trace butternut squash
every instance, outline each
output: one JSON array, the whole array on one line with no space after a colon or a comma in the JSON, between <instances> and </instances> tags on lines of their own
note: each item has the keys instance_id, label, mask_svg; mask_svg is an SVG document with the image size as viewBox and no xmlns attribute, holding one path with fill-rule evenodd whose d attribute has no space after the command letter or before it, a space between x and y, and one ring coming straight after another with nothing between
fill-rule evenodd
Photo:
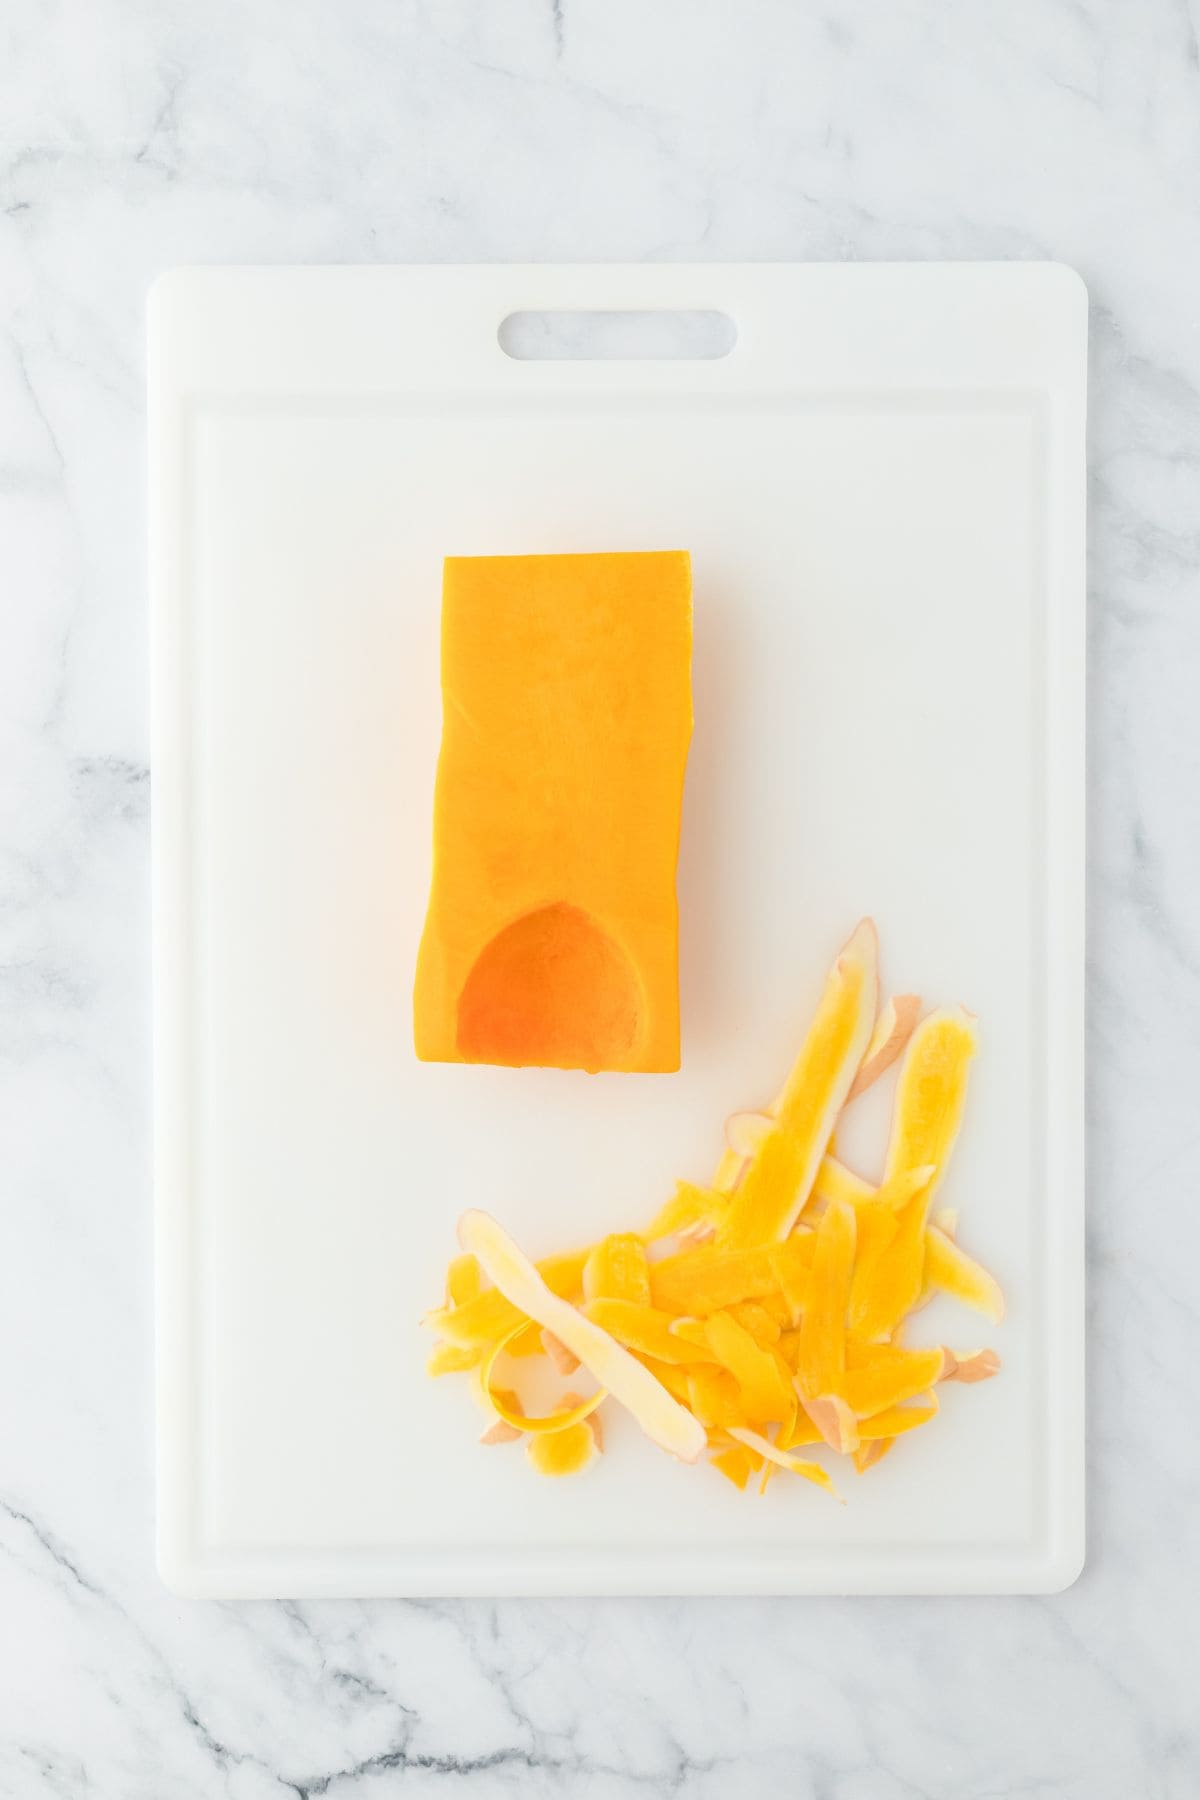
<instances>
[{"instance_id":1,"label":"butternut squash","mask_svg":"<svg viewBox=\"0 0 1200 1800\"><path fill-rule=\"evenodd\" d=\"M442 611L443 730L435 793L433 877L414 990L414 1038L421 1060L665 1073L679 1067L676 868L684 771L692 727L690 559L685 551L623 554L446 558Z\"/></svg>"}]
</instances>

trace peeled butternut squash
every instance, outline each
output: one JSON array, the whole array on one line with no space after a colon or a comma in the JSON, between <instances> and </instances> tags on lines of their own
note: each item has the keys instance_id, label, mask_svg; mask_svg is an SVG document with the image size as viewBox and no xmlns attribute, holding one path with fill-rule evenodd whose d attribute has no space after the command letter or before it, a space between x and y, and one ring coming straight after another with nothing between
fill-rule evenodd
<instances>
[{"instance_id":1,"label":"peeled butternut squash","mask_svg":"<svg viewBox=\"0 0 1200 1800\"><path fill-rule=\"evenodd\" d=\"M672 1071L679 1066L676 871L684 771L692 728L690 559L684 551L621 554L446 558L443 581L442 644L443 731L435 794L433 878L414 992L414 1041L421 1060L630 1071Z\"/></svg>"}]
</instances>

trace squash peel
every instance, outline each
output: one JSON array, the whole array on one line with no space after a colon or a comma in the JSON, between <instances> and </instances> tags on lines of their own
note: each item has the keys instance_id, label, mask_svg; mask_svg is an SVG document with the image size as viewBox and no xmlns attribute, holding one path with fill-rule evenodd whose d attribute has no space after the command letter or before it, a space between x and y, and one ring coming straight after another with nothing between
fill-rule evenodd
<instances>
[{"instance_id":1,"label":"squash peel","mask_svg":"<svg viewBox=\"0 0 1200 1800\"><path fill-rule=\"evenodd\" d=\"M458 1227L460 1246L475 1254L484 1272L514 1308L550 1330L611 1395L631 1412L648 1436L685 1462L694 1462L705 1445L704 1432L694 1417L667 1393L650 1372L608 1334L552 1291L531 1261L487 1214L472 1209L461 1216Z\"/></svg>"},{"instance_id":2,"label":"squash peel","mask_svg":"<svg viewBox=\"0 0 1200 1800\"><path fill-rule=\"evenodd\" d=\"M844 1369L846 1314L854 1266L857 1233L855 1209L838 1202L827 1209L818 1227L800 1331L799 1350L795 1379L801 1399L809 1399L834 1390Z\"/></svg>"},{"instance_id":3,"label":"squash peel","mask_svg":"<svg viewBox=\"0 0 1200 1800\"><path fill-rule=\"evenodd\" d=\"M832 1481L826 1470L819 1464L792 1456L789 1452L781 1450L760 1434L748 1429L734 1427L729 1433L746 1447L770 1462L824 1488L836 1497L836 1491Z\"/></svg>"},{"instance_id":4,"label":"squash peel","mask_svg":"<svg viewBox=\"0 0 1200 1800\"><path fill-rule=\"evenodd\" d=\"M715 1360L703 1343L688 1339L671 1328L676 1322L671 1314L628 1300L602 1297L586 1303L584 1310L586 1316L631 1351L659 1362L684 1364Z\"/></svg>"},{"instance_id":5,"label":"squash peel","mask_svg":"<svg viewBox=\"0 0 1200 1800\"><path fill-rule=\"evenodd\" d=\"M489 1346L519 1323L528 1323L526 1315L500 1292L494 1289L463 1305L438 1309L426 1315L425 1321L448 1342L466 1348ZM535 1267L539 1278L553 1294L567 1298L578 1292L588 1252L576 1252L546 1258Z\"/></svg>"},{"instance_id":6,"label":"squash peel","mask_svg":"<svg viewBox=\"0 0 1200 1800\"><path fill-rule=\"evenodd\" d=\"M857 1472L861 1475L891 1452L895 1444L895 1438L880 1438L861 1442L853 1455L854 1464Z\"/></svg>"},{"instance_id":7,"label":"squash peel","mask_svg":"<svg viewBox=\"0 0 1200 1800\"><path fill-rule=\"evenodd\" d=\"M539 1334L541 1347L560 1375L568 1377L576 1372L580 1365L579 1361L553 1333L544 1328Z\"/></svg>"},{"instance_id":8,"label":"squash peel","mask_svg":"<svg viewBox=\"0 0 1200 1800\"><path fill-rule=\"evenodd\" d=\"M777 1122L749 1160L717 1231L718 1242L731 1246L761 1244L785 1239L804 1207L837 1120L873 1031L878 992L878 940L873 921L863 920L848 940L828 977L815 1020L772 1112Z\"/></svg>"},{"instance_id":9,"label":"squash peel","mask_svg":"<svg viewBox=\"0 0 1200 1800\"><path fill-rule=\"evenodd\" d=\"M744 1446L735 1444L714 1455L710 1465L734 1484L740 1490L744 1491L754 1470L750 1452Z\"/></svg>"},{"instance_id":10,"label":"squash peel","mask_svg":"<svg viewBox=\"0 0 1200 1800\"><path fill-rule=\"evenodd\" d=\"M733 1377L737 1385L745 1416L750 1420L762 1422L781 1419L787 1409L790 1397L787 1374L777 1358L770 1350L761 1348L750 1333L728 1312L716 1312L707 1320L706 1331L709 1346L720 1363Z\"/></svg>"},{"instance_id":11,"label":"squash peel","mask_svg":"<svg viewBox=\"0 0 1200 1800\"><path fill-rule=\"evenodd\" d=\"M472 1256L464 1254L452 1259L447 1270L445 1289L447 1306L461 1306L478 1298L482 1291L482 1276L476 1259Z\"/></svg>"},{"instance_id":12,"label":"squash peel","mask_svg":"<svg viewBox=\"0 0 1200 1800\"><path fill-rule=\"evenodd\" d=\"M507 1420L498 1418L480 1436L478 1441L481 1445L490 1446L519 1440L523 1435L522 1430L511 1424Z\"/></svg>"},{"instance_id":13,"label":"squash peel","mask_svg":"<svg viewBox=\"0 0 1200 1800\"><path fill-rule=\"evenodd\" d=\"M871 1087L899 1057L918 1023L922 999L915 995L892 996L881 1011L862 1062L847 1095L847 1104Z\"/></svg>"},{"instance_id":14,"label":"squash peel","mask_svg":"<svg viewBox=\"0 0 1200 1800\"><path fill-rule=\"evenodd\" d=\"M716 1186L705 1188L681 1179L676 1185L676 1191L653 1218L645 1234L645 1241L651 1244L674 1235L682 1239L713 1231L728 1204L728 1196Z\"/></svg>"},{"instance_id":15,"label":"squash peel","mask_svg":"<svg viewBox=\"0 0 1200 1800\"><path fill-rule=\"evenodd\" d=\"M581 1422L602 1403L606 1396L603 1387L585 1401L570 1396L571 1403L550 1414L537 1416L527 1415L514 1393L496 1387L493 1380L496 1362L508 1346L509 1339L502 1339L493 1347L481 1369L480 1386L485 1403L496 1415L499 1421L521 1432L535 1434L556 1432ZM521 1325L509 1336L514 1337L526 1328Z\"/></svg>"},{"instance_id":16,"label":"squash peel","mask_svg":"<svg viewBox=\"0 0 1200 1800\"><path fill-rule=\"evenodd\" d=\"M997 1325L1003 1320L1005 1309L1004 1295L994 1277L959 1247L944 1226L932 1225L926 1230L924 1278L927 1290L943 1292L963 1302Z\"/></svg>"},{"instance_id":17,"label":"squash peel","mask_svg":"<svg viewBox=\"0 0 1200 1800\"><path fill-rule=\"evenodd\" d=\"M936 1395L931 1391L917 1398L917 1403L890 1407L859 1423L859 1436L862 1443L892 1439L918 1428L933 1419L940 1410Z\"/></svg>"},{"instance_id":18,"label":"squash peel","mask_svg":"<svg viewBox=\"0 0 1200 1800\"><path fill-rule=\"evenodd\" d=\"M479 1347L464 1347L443 1342L435 1346L427 1361L427 1373L433 1377L454 1373L464 1373L478 1366L484 1351Z\"/></svg>"},{"instance_id":19,"label":"squash peel","mask_svg":"<svg viewBox=\"0 0 1200 1800\"><path fill-rule=\"evenodd\" d=\"M877 1191L873 1185L847 1167L830 1152L823 1159L818 1171L814 1187L816 1197L827 1202L840 1201L855 1205L874 1199Z\"/></svg>"},{"instance_id":20,"label":"squash peel","mask_svg":"<svg viewBox=\"0 0 1200 1800\"><path fill-rule=\"evenodd\" d=\"M539 1474L556 1477L578 1473L587 1467L597 1452L596 1440L588 1422L580 1421L547 1436L529 1438L526 1445L526 1454L531 1465Z\"/></svg>"},{"instance_id":21,"label":"squash peel","mask_svg":"<svg viewBox=\"0 0 1200 1800\"><path fill-rule=\"evenodd\" d=\"M974 1384L991 1378L998 1373L1001 1365L997 1355L992 1349L985 1349L960 1357L950 1350L943 1351L946 1360L941 1379L948 1381L954 1381L966 1384Z\"/></svg>"},{"instance_id":22,"label":"squash peel","mask_svg":"<svg viewBox=\"0 0 1200 1800\"><path fill-rule=\"evenodd\" d=\"M602 1298L612 1298L648 1305L650 1301L650 1284L645 1247L641 1239L634 1233L610 1234L596 1245L589 1255L582 1274L583 1299L590 1301Z\"/></svg>"},{"instance_id":23,"label":"squash peel","mask_svg":"<svg viewBox=\"0 0 1200 1800\"><path fill-rule=\"evenodd\" d=\"M959 1351L911 1342L909 1324L932 1296L947 1294L999 1324L1005 1300L993 1276L957 1244L957 1210L933 1212L961 1126L976 1038L974 1017L961 1009L935 1011L919 1020L920 1001L904 994L888 1002L877 1017L877 943L869 920L855 931L829 975L815 1022L783 1088L768 1110L733 1112L725 1123L725 1150L710 1187L682 1181L645 1230L609 1233L588 1248L531 1262L490 1217L472 1210L459 1221L460 1247L446 1272L444 1304L424 1316L439 1338L429 1358L430 1374L469 1373L490 1416L480 1441L491 1446L523 1439L531 1468L553 1476L580 1472L601 1452L607 1406L623 1404L650 1438L684 1462L706 1458L739 1491L793 1474L834 1492L827 1470L793 1453L810 1445L849 1458L860 1474L873 1467L903 1438L934 1422L946 1386L974 1386L999 1373L994 1350ZM842 1163L834 1134L844 1106L898 1061L891 1131L882 1173L873 1181ZM569 1378L582 1368L597 1383L594 1394L563 1393L553 1410L534 1415L498 1377L501 1357L540 1359L542 1376Z\"/></svg>"},{"instance_id":24,"label":"squash peel","mask_svg":"<svg viewBox=\"0 0 1200 1800\"><path fill-rule=\"evenodd\" d=\"M882 1342L919 1301L924 1281L926 1226L933 1198L940 1185L962 1122L969 1067L977 1046L973 1020L961 1009L953 1012L935 1012L922 1021L909 1041L899 1076L884 1177L885 1188L905 1172L930 1168L934 1171L898 1209L897 1232L869 1270L862 1272L851 1297L849 1319L853 1330Z\"/></svg>"},{"instance_id":25,"label":"squash peel","mask_svg":"<svg viewBox=\"0 0 1200 1800\"><path fill-rule=\"evenodd\" d=\"M812 1254L812 1237L807 1234L791 1237L782 1245L729 1250L717 1244L700 1246L662 1259L649 1268L652 1303L661 1310L687 1316L701 1316L781 1291L784 1281L802 1283Z\"/></svg>"}]
</instances>

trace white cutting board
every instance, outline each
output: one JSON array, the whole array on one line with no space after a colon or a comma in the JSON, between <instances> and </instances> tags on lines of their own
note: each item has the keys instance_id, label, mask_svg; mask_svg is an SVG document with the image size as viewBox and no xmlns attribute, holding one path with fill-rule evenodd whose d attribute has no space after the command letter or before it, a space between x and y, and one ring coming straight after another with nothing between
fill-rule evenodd
<instances>
[{"instance_id":1,"label":"white cutting board","mask_svg":"<svg viewBox=\"0 0 1200 1800\"><path fill-rule=\"evenodd\" d=\"M193 270L160 280L150 302L157 1134L159 1560L177 1590L214 1595L483 1593L1021 1591L1058 1589L1078 1572L1083 1546L1082 1102L1085 290L1062 266L993 265ZM534 1477L519 1449L482 1449L466 1380L428 1381L420 1313L438 1300L460 1208L486 1206L536 1255L646 1220L680 1175L707 1178L727 1112L767 1101L791 1061L831 955L865 911L880 924L885 985L978 1012L982 1042L964 1136L939 1203L961 1209L960 1239L998 1273L1011 1305L999 1329L944 1302L927 1327L961 1348L994 1343L1005 1370L986 1387L946 1389L943 1417L864 1478L845 1477L847 1506L781 1478L762 1499L671 1461L615 1419L607 1455L583 1478L558 1484ZM683 1072L666 1078L420 1065L411 1050L411 983L429 876L442 555L682 547L693 554L696 712L681 860ZM735 351L713 361L516 362L497 345L500 321L524 309L720 308L737 323ZM845 1140L867 1174L882 1153L883 1094Z\"/></svg>"}]
</instances>

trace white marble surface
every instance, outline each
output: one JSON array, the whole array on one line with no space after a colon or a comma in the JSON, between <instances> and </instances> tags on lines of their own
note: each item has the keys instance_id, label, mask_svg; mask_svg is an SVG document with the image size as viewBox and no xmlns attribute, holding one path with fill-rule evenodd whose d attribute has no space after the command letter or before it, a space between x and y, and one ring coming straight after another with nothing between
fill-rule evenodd
<instances>
[{"instance_id":1,"label":"white marble surface","mask_svg":"<svg viewBox=\"0 0 1200 1800\"><path fill-rule=\"evenodd\" d=\"M0 1794L133 1800L427 1794L938 1800L1188 1800L1200 1790L1194 1622L1200 1479L1190 1380L1197 1348L1195 1100L1200 1074L1196 691L1200 690L1200 61L1195 0L825 0L352 0L7 0L0 16L0 1158L5 1180L0 1234ZM1085 1576L1064 1596L1040 1601L205 1605L172 1600L152 1567L146 687L142 300L153 273L177 261L1060 257L1078 266L1093 292L1090 963L1091 1556Z\"/></svg>"}]
</instances>

